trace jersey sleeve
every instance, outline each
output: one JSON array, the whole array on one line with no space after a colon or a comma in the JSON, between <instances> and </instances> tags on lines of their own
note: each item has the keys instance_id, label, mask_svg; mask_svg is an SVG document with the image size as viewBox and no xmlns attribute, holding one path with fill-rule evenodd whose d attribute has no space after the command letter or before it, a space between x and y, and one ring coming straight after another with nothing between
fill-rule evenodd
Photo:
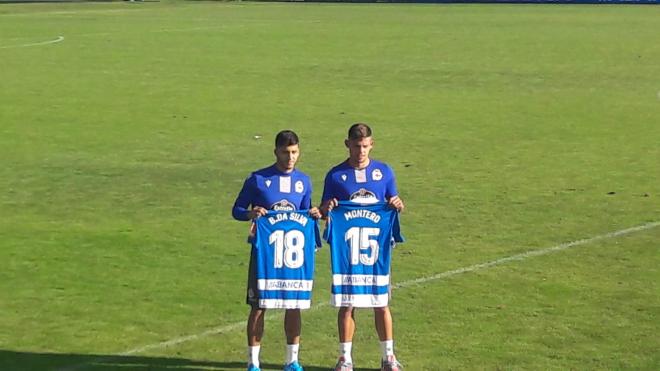
<instances>
[{"instance_id":1,"label":"jersey sleeve","mask_svg":"<svg viewBox=\"0 0 660 371\"><path fill-rule=\"evenodd\" d=\"M395 211L394 211L392 227L392 237L395 243L401 243L405 242L405 237L401 234L399 216L399 212Z\"/></svg>"},{"instance_id":2,"label":"jersey sleeve","mask_svg":"<svg viewBox=\"0 0 660 371\"><path fill-rule=\"evenodd\" d=\"M335 197L332 182L332 172L328 172L325 178L324 183L324 187L321 201L322 203L327 201Z\"/></svg>"},{"instance_id":3,"label":"jersey sleeve","mask_svg":"<svg viewBox=\"0 0 660 371\"><path fill-rule=\"evenodd\" d=\"M321 236L319 228L318 221L316 220L314 220L314 228L315 242L315 246L317 249L322 248L322 243Z\"/></svg>"},{"instance_id":4,"label":"jersey sleeve","mask_svg":"<svg viewBox=\"0 0 660 371\"><path fill-rule=\"evenodd\" d=\"M391 167L387 165L387 170L389 175L387 179L385 194L385 197L388 199L395 196L398 196L398 192L394 173Z\"/></svg>"},{"instance_id":5,"label":"jersey sleeve","mask_svg":"<svg viewBox=\"0 0 660 371\"><path fill-rule=\"evenodd\" d=\"M325 222L325 227L323 233L322 239L326 241L329 245L330 244L332 243L332 239L331 235L332 235L331 231L332 225L331 220L331 216L328 216L328 217ZM332 210L330 213L332 214Z\"/></svg>"},{"instance_id":6,"label":"jersey sleeve","mask_svg":"<svg viewBox=\"0 0 660 371\"><path fill-rule=\"evenodd\" d=\"M238 195L237 199L236 199L232 209L232 215L236 220L245 221L250 220L247 216L249 209L248 209L253 202L254 197L254 193L256 182L254 174L246 179L241 190Z\"/></svg>"},{"instance_id":7,"label":"jersey sleeve","mask_svg":"<svg viewBox=\"0 0 660 371\"><path fill-rule=\"evenodd\" d=\"M305 192L302 198L301 203L299 207L301 209L310 209L312 206L312 186L311 182L309 178L305 179L306 186L305 187Z\"/></svg>"}]
</instances>

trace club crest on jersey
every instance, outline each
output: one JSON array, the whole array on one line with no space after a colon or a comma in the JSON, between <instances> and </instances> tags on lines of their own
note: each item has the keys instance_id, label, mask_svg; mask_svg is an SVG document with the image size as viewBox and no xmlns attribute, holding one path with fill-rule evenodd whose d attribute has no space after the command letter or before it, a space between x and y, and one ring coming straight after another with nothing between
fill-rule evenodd
<instances>
[{"instance_id":1,"label":"club crest on jersey","mask_svg":"<svg viewBox=\"0 0 660 371\"><path fill-rule=\"evenodd\" d=\"M372 178L374 181L378 181L382 179L383 176L381 171L379 170L381 169L374 169L372 172Z\"/></svg>"},{"instance_id":2,"label":"club crest on jersey","mask_svg":"<svg viewBox=\"0 0 660 371\"><path fill-rule=\"evenodd\" d=\"M362 188L350 195L350 200L354 202L366 204L379 202L378 201L378 199L374 193L366 189Z\"/></svg>"},{"instance_id":3,"label":"club crest on jersey","mask_svg":"<svg viewBox=\"0 0 660 371\"><path fill-rule=\"evenodd\" d=\"M267 180L265 181L266 187L270 187L270 186L272 182L271 180Z\"/></svg>"},{"instance_id":4,"label":"club crest on jersey","mask_svg":"<svg viewBox=\"0 0 660 371\"><path fill-rule=\"evenodd\" d=\"M295 211L296 209L295 205L288 201L283 199L275 203L271 206L271 210L280 211Z\"/></svg>"},{"instance_id":5,"label":"club crest on jersey","mask_svg":"<svg viewBox=\"0 0 660 371\"><path fill-rule=\"evenodd\" d=\"M304 187L303 182L299 180L300 181L296 181L295 186L295 191L298 193L303 193L304 189Z\"/></svg>"},{"instance_id":6,"label":"club crest on jersey","mask_svg":"<svg viewBox=\"0 0 660 371\"><path fill-rule=\"evenodd\" d=\"M343 181L346 181L347 180L347 176L346 174L342 174L341 177Z\"/></svg>"}]
</instances>

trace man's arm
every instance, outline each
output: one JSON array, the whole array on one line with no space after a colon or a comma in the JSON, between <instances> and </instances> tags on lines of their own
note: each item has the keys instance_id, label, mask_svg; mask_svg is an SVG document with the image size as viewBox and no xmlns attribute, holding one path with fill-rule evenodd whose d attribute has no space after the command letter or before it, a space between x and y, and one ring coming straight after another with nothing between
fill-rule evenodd
<instances>
[{"instance_id":1,"label":"man's arm","mask_svg":"<svg viewBox=\"0 0 660 371\"><path fill-rule=\"evenodd\" d=\"M323 202L322 202L319 209L321 214L324 218L328 216L329 212L335 207L338 205L338 201L336 198L332 198Z\"/></svg>"},{"instance_id":2,"label":"man's arm","mask_svg":"<svg viewBox=\"0 0 660 371\"><path fill-rule=\"evenodd\" d=\"M315 219L319 219L322 215L317 207L312 207L312 186L311 181L307 180L306 191L303 196L300 207L302 209L308 209L310 216Z\"/></svg>"},{"instance_id":3,"label":"man's arm","mask_svg":"<svg viewBox=\"0 0 660 371\"><path fill-rule=\"evenodd\" d=\"M388 199L387 202L389 206L395 209L400 212L405 208L403 201L400 199L398 195L397 196L393 196Z\"/></svg>"},{"instance_id":4,"label":"man's arm","mask_svg":"<svg viewBox=\"0 0 660 371\"><path fill-rule=\"evenodd\" d=\"M236 220L245 221L257 218L266 214L267 210L262 207L253 205L252 209L248 209L252 203L254 196L254 176L251 176L246 179L240 192L232 208L232 215Z\"/></svg>"},{"instance_id":5,"label":"man's arm","mask_svg":"<svg viewBox=\"0 0 660 371\"><path fill-rule=\"evenodd\" d=\"M323 218L327 218L328 215L331 210L338 205L338 200L334 196L332 190L332 179L330 171L326 176L324 180L324 188L320 207L319 208Z\"/></svg>"},{"instance_id":6,"label":"man's arm","mask_svg":"<svg viewBox=\"0 0 660 371\"><path fill-rule=\"evenodd\" d=\"M386 185L386 192L387 202L389 206L395 209L400 212L405 208L403 201L399 197L394 173L392 169L388 165L388 170L389 174L388 181Z\"/></svg>"}]
</instances>

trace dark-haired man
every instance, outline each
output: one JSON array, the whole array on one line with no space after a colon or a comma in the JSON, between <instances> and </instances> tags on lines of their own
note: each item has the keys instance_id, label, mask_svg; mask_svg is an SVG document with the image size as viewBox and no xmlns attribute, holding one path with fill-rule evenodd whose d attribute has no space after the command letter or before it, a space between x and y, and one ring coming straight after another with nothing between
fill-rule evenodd
<instances>
[{"instance_id":1,"label":"dark-haired man","mask_svg":"<svg viewBox=\"0 0 660 371\"><path fill-rule=\"evenodd\" d=\"M344 142L349 152L349 158L329 171L325 179L321 210L323 215L327 216L330 210L337 206L339 201L352 201L363 204L381 202L386 202L393 208L399 211L403 210L404 205L398 194L394 173L387 164L370 158L369 155L374 143L370 126L363 123L358 123L351 126L348 132L348 137ZM334 302L335 306L339 306L338 315L338 326L340 353L338 361L335 367L335 371L349 371L353 369L351 351L353 338L355 330L354 307L373 307L375 319L375 326L380 340L382 353L381 370L386 371L401 371L402 367L395 357L393 347L393 332L392 319L387 300L382 303L374 302L366 304L350 304Z\"/></svg>"},{"instance_id":2,"label":"dark-haired man","mask_svg":"<svg viewBox=\"0 0 660 371\"><path fill-rule=\"evenodd\" d=\"M243 221L254 220L263 216L270 210L282 210L286 211L303 210L309 210L309 214L316 219L320 217L319 209L311 207L312 185L309 177L295 168L300 153L298 136L293 131L285 130L278 133L275 139L275 146L274 153L277 160L273 165L253 172L246 180L233 206L232 214L235 219ZM260 345L264 330L264 316L267 309L260 307L257 284L255 253L253 245L248 276L248 287L246 303L252 306L247 323L248 359L248 371L259 371L259 359ZM287 352L284 371L299 371L303 370L298 361L299 344L301 329L301 320L300 309L286 309L284 321L284 325L287 341Z\"/></svg>"}]
</instances>

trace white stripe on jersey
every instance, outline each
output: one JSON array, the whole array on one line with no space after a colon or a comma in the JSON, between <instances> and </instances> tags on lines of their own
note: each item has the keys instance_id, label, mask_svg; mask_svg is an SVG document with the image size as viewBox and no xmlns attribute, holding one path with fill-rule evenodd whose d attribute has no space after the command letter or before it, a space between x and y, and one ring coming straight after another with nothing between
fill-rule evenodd
<instances>
[{"instance_id":1,"label":"white stripe on jersey","mask_svg":"<svg viewBox=\"0 0 660 371\"><path fill-rule=\"evenodd\" d=\"M357 294L353 295L345 294L333 294L332 297L331 304L336 307L348 306L361 307L361 308L368 307L383 307L388 305L389 294L372 295L366 294Z\"/></svg>"},{"instance_id":2,"label":"white stripe on jersey","mask_svg":"<svg viewBox=\"0 0 660 371\"><path fill-rule=\"evenodd\" d=\"M313 280L296 280L274 279L258 279L258 290L272 290L295 291L311 291L313 286Z\"/></svg>"},{"instance_id":3,"label":"white stripe on jersey","mask_svg":"<svg viewBox=\"0 0 660 371\"><path fill-rule=\"evenodd\" d=\"M366 169L355 169L354 172L356 183L365 183L367 182Z\"/></svg>"},{"instance_id":4,"label":"white stripe on jersey","mask_svg":"<svg viewBox=\"0 0 660 371\"><path fill-rule=\"evenodd\" d=\"M390 281L390 275L360 275L356 274L350 275L337 274L333 274L333 285L338 286L346 285L349 286L385 286L389 285Z\"/></svg>"},{"instance_id":5,"label":"white stripe on jersey","mask_svg":"<svg viewBox=\"0 0 660 371\"><path fill-rule=\"evenodd\" d=\"M310 309L311 300L284 299L259 299L259 307L269 309Z\"/></svg>"},{"instance_id":6,"label":"white stripe on jersey","mask_svg":"<svg viewBox=\"0 0 660 371\"><path fill-rule=\"evenodd\" d=\"M291 191L291 177L289 176L280 176L279 179L279 191L282 193L290 193Z\"/></svg>"}]
</instances>

